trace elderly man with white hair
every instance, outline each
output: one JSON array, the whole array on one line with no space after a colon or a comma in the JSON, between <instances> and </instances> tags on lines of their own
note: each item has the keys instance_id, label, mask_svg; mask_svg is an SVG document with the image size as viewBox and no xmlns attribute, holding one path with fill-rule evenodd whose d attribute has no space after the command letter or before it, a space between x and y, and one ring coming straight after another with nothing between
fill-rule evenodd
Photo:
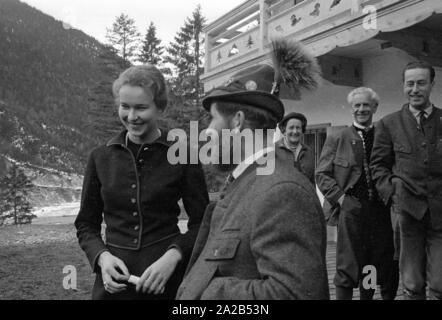
<instances>
[{"instance_id":1,"label":"elderly man with white hair","mask_svg":"<svg viewBox=\"0 0 442 320\"><path fill-rule=\"evenodd\" d=\"M361 295L361 300L369 300L373 298L377 284L381 285L382 298L388 300L395 298L397 288L389 283L390 275L393 265L393 258L394 250L390 211L379 198L372 180L369 164L374 138L373 116L377 111L379 104L379 97L371 88L358 88L349 93L348 100L354 121L350 127L328 136L316 171L316 180L319 188L324 195L330 207L329 212L325 209L329 224L338 226L336 273L334 280L338 300L351 300L353 296L353 289L359 287Z\"/></svg>"}]
</instances>

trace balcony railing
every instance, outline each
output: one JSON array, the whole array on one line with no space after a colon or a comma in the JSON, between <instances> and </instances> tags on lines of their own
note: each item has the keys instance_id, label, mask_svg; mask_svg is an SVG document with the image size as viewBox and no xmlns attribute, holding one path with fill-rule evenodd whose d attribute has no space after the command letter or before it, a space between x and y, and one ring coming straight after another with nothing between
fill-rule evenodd
<instances>
[{"instance_id":1,"label":"balcony railing","mask_svg":"<svg viewBox=\"0 0 442 320\"><path fill-rule=\"evenodd\" d=\"M405 0L273 0L248 0L212 23L205 29L206 37L206 47L205 78L244 63L265 56L270 49L270 42L272 38L281 37L288 37L302 41L307 41L311 38L354 21L361 21L361 17L368 14L362 10L367 6L372 6L378 10Z\"/></svg>"}]
</instances>

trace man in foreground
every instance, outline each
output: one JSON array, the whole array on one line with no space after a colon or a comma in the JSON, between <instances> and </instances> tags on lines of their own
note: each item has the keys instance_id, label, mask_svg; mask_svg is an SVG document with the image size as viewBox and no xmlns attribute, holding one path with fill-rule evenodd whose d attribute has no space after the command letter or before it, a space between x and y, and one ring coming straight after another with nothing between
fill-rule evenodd
<instances>
[{"instance_id":1,"label":"man in foreground","mask_svg":"<svg viewBox=\"0 0 442 320\"><path fill-rule=\"evenodd\" d=\"M317 195L310 181L293 166L294 156L289 150L274 147L273 143L266 143L249 154L245 145L240 143L241 139L233 139L233 147L222 144L221 151L235 157L234 150L241 150L239 164L225 164L221 167L232 172L217 204L206 212L188 268L187 274L178 292L177 298L185 300L199 299L210 300L244 300L329 299L329 292L325 258L326 252L326 234L325 223ZM210 112L212 120L209 129L221 135L222 130L228 130L235 136L251 131L254 138L253 144L268 140L265 136L273 131L285 113L282 103L273 93L275 72L271 66L263 65L251 67L237 74L224 86L214 90L203 100L203 106ZM273 168L272 172L265 172L265 166Z\"/></svg>"}]
</instances>

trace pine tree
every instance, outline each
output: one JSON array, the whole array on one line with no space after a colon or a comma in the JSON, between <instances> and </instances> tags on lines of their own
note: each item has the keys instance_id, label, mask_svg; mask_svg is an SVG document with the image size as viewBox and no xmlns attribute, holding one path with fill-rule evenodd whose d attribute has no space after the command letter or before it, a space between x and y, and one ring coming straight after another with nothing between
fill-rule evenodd
<instances>
[{"instance_id":1,"label":"pine tree","mask_svg":"<svg viewBox=\"0 0 442 320\"><path fill-rule=\"evenodd\" d=\"M206 22L206 18L202 14L200 5L198 5L190 17L186 18L184 25L176 35L173 41L167 49L168 55L165 59L166 62L171 63L174 67L174 76L172 80L172 89L176 95L181 95L188 99L193 100L198 106L203 90L200 77L203 71L202 62L202 58L204 54L202 32Z\"/></svg>"},{"instance_id":2,"label":"pine tree","mask_svg":"<svg viewBox=\"0 0 442 320\"><path fill-rule=\"evenodd\" d=\"M193 25L194 39L194 50L195 72L195 79L197 91L197 105L199 105L199 101L200 97L204 92L200 77L203 72L201 57L205 54L203 50L201 50L203 43L202 32L206 22L206 18L202 14L200 5L198 5L192 15L192 19L188 22Z\"/></svg>"},{"instance_id":3,"label":"pine tree","mask_svg":"<svg viewBox=\"0 0 442 320\"><path fill-rule=\"evenodd\" d=\"M161 40L157 38L156 33L156 28L153 22L151 22L147 31L144 39L142 43L142 47L141 52L139 57L139 61L144 63L148 63L153 65L157 65L162 62L162 55L164 50L164 46L160 46Z\"/></svg>"},{"instance_id":4,"label":"pine tree","mask_svg":"<svg viewBox=\"0 0 442 320\"><path fill-rule=\"evenodd\" d=\"M126 63L130 63L134 58L136 54L136 50L138 49L140 35L135 25L135 21L128 16L122 13L121 15L117 17L111 29L107 29L106 38L110 45L114 47Z\"/></svg>"},{"instance_id":5,"label":"pine tree","mask_svg":"<svg viewBox=\"0 0 442 320\"><path fill-rule=\"evenodd\" d=\"M2 189L0 205L0 219L2 222L6 219L13 217L14 225L30 224L36 216L31 213L32 207L28 200L29 191L31 190L33 186L30 180L18 166L14 164L8 171L4 178L0 179L0 191Z\"/></svg>"},{"instance_id":6,"label":"pine tree","mask_svg":"<svg viewBox=\"0 0 442 320\"><path fill-rule=\"evenodd\" d=\"M102 77L100 81L92 89L91 95L89 99L91 106L88 112L90 118L89 122L97 138L100 143L104 143L118 133L122 128L121 124L118 118L117 109L113 96L112 87L113 82L117 79L119 75L127 66L123 59L118 56L114 48L108 46L104 46L101 51L97 59L97 64L100 70Z\"/></svg>"}]
</instances>

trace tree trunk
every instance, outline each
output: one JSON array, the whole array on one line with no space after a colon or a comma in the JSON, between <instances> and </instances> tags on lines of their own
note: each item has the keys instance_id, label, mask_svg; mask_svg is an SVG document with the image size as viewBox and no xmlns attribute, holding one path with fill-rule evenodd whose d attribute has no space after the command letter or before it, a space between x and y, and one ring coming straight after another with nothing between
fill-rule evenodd
<instances>
[{"instance_id":1,"label":"tree trunk","mask_svg":"<svg viewBox=\"0 0 442 320\"><path fill-rule=\"evenodd\" d=\"M15 198L14 201L14 225L18 225L18 221L17 206L17 202Z\"/></svg>"},{"instance_id":2,"label":"tree trunk","mask_svg":"<svg viewBox=\"0 0 442 320\"><path fill-rule=\"evenodd\" d=\"M195 35L195 42L196 40L195 47L195 56L196 70L195 74L196 80L196 106L199 106L200 104L200 95L199 89L200 91L200 79L199 64L200 52L199 54L200 49L199 34L199 32L196 32Z\"/></svg>"}]
</instances>

